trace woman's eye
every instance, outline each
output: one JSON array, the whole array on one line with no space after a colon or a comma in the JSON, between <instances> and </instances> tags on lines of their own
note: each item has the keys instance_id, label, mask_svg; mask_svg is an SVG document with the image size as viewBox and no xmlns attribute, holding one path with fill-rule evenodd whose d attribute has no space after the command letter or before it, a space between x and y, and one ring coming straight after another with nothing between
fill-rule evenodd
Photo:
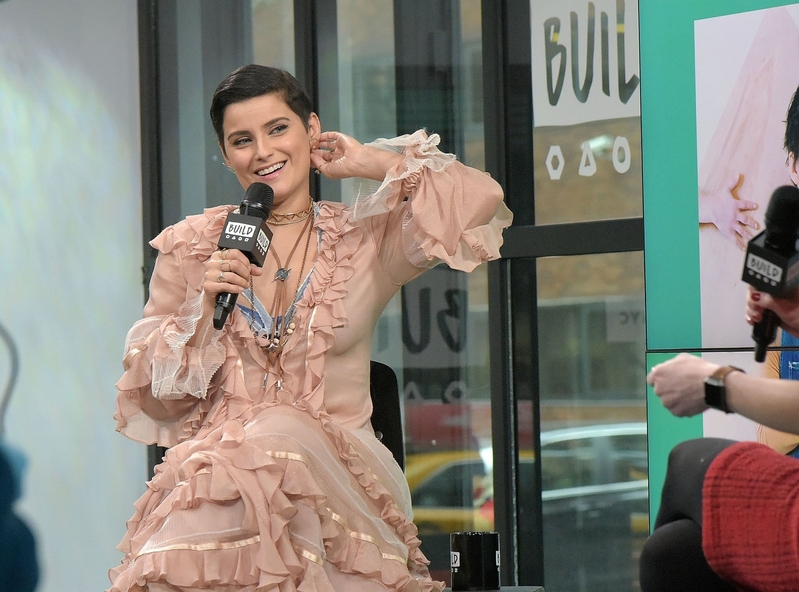
<instances>
[{"instance_id":1,"label":"woman's eye","mask_svg":"<svg viewBox=\"0 0 799 592\"><path fill-rule=\"evenodd\" d=\"M285 131L288 127L286 124L279 124L281 125L277 125L273 128L272 129L270 133L273 134L279 134Z\"/></svg>"},{"instance_id":2,"label":"woman's eye","mask_svg":"<svg viewBox=\"0 0 799 592\"><path fill-rule=\"evenodd\" d=\"M249 142L251 140L250 139L246 137L242 137L237 139L231 144L234 146L241 146Z\"/></svg>"}]
</instances>

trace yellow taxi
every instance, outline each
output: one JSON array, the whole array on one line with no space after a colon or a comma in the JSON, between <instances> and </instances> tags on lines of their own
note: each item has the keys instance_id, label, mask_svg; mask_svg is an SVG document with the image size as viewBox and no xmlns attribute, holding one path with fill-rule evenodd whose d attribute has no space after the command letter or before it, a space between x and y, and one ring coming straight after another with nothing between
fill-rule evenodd
<instances>
[{"instance_id":1,"label":"yellow taxi","mask_svg":"<svg viewBox=\"0 0 799 592\"><path fill-rule=\"evenodd\" d=\"M415 522L421 535L462 531L489 530L493 529L493 511L487 516L480 503L491 490L490 471L485 470L487 465L477 451L455 450L412 454L407 455L405 472L411 494Z\"/></svg>"}]
</instances>

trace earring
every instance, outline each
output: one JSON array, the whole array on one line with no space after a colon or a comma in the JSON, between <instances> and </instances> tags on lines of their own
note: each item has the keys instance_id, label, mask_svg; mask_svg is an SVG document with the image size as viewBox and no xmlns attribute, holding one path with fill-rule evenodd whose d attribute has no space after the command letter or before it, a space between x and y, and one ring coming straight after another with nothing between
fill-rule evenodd
<instances>
[{"instance_id":1,"label":"earring","mask_svg":"<svg viewBox=\"0 0 799 592\"><path fill-rule=\"evenodd\" d=\"M309 141L310 146L313 150L316 147L317 143L317 138L315 137L311 137Z\"/></svg>"},{"instance_id":2,"label":"earring","mask_svg":"<svg viewBox=\"0 0 799 592\"><path fill-rule=\"evenodd\" d=\"M223 161L223 163L222 164L227 168L229 172L234 173L235 173L234 169L227 163Z\"/></svg>"}]
</instances>

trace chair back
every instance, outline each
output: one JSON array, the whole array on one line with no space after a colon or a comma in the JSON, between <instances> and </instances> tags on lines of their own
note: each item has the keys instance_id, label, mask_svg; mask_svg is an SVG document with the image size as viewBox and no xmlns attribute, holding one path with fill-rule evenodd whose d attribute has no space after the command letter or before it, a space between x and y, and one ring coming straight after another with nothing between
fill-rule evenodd
<instances>
[{"instance_id":1,"label":"chair back","mask_svg":"<svg viewBox=\"0 0 799 592\"><path fill-rule=\"evenodd\" d=\"M373 407L371 422L376 434L381 441L392 453L400 468L404 471L405 465L405 453L401 403L396 375L390 367L380 362L371 361L370 376L370 391Z\"/></svg>"}]
</instances>

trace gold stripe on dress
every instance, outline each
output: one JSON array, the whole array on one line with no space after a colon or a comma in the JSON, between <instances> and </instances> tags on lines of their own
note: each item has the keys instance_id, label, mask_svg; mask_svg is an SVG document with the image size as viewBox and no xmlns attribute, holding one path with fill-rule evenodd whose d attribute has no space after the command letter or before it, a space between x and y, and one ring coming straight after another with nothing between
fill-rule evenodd
<instances>
[{"instance_id":1,"label":"gold stripe on dress","mask_svg":"<svg viewBox=\"0 0 799 592\"><path fill-rule=\"evenodd\" d=\"M131 349L127 353L123 358L122 365L123 363L123 370L125 371L129 370L132 359L137 355L149 347L151 341L153 337L153 332L144 340L144 342L141 346Z\"/></svg>"},{"instance_id":2,"label":"gold stripe on dress","mask_svg":"<svg viewBox=\"0 0 799 592\"><path fill-rule=\"evenodd\" d=\"M265 451L266 454L274 458L279 459L285 459L297 461L307 465L307 462L304 457L298 454L286 451Z\"/></svg>"},{"instance_id":3,"label":"gold stripe on dress","mask_svg":"<svg viewBox=\"0 0 799 592\"><path fill-rule=\"evenodd\" d=\"M153 553L176 550L192 550L196 551L217 550L240 548L246 546L259 543L261 539L260 535L256 535L247 539L227 542L220 542L197 544L192 544L186 543L163 546L143 551L142 551L135 556L140 556Z\"/></svg>"},{"instance_id":4,"label":"gold stripe on dress","mask_svg":"<svg viewBox=\"0 0 799 592\"><path fill-rule=\"evenodd\" d=\"M314 332L313 325L314 321L318 307L314 306L312 310L311 314L306 323L307 329L307 335L306 350L309 352L313 341L315 330ZM306 358L306 367L308 363Z\"/></svg>"},{"instance_id":5,"label":"gold stripe on dress","mask_svg":"<svg viewBox=\"0 0 799 592\"><path fill-rule=\"evenodd\" d=\"M125 355L122 362L123 366L123 370L126 371L130 369L130 364L133 357L134 357L146 349L146 344L144 347L140 347L132 349Z\"/></svg>"},{"instance_id":6,"label":"gold stripe on dress","mask_svg":"<svg viewBox=\"0 0 799 592\"><path fill-rule=\"evenodd\" d=\"M236 362L236 366L240 375L241 379L245 382L246 385L246 380L243 365L241 358L238 358Z\"/></svg>"},{"instance_id":7,"label":"gold stripe on dress","mask_svg":"<svg viewBox=\"0 0 799 592\"><path fill-rule=\"evenodd\" d=\"M379 548L379 543L375 538L367 534L353 531L348 528L343 517L334 512L329 508L327 508L332 519L338 523L347 532L350 537L367 542L370 542ZM400 556L381 552L381 556L385 559L397 561L405 565L406 563L405 559Z\"/></svg>"},{"instance_id":8,"label":"gold stripe on dress","mask_svg":"<svg viewBox=\"0 0 799 592\"><path fill-rule=\"evenodd\" d=\"M377 540L373 537L364 533L357 532L353 531L349 531L349 536L356 539L375 544L377 547L378 543Z\"/></svg>"},{"instance_id":9,"label":"gold stripe on dress","mask_svg":"<svg viewBox=\"0 0 799 592\"><path fill-rule=\"evenodd\" d=\"M385 553L381 553L381 554L384 559L397 561L403 564L405 566L406 562L402 557Z\"/></svg>"},{"instance_id":10,"label":"gold stripe on dress","mask_svg":"<svg viewBox=\"0 0 799 592\"><path fill-rule=\"evenodd\" d=\"M326 509L330 512L331 519L332 519L341 525L343 528L348 530L343 517L334 512L329 508Z\"/></svg>"},{"instance_id":11,"label":"gold stripe on dress","mask_svg":"<svg viewBox=\"0 0 799 592\"><path fill-rule=\"evenodd\" d=\"M308 551L300 548L297 552L302 556L309 560L314 562L324 567L324 560L319 556Z\"/></svg>"}]
</instances>

